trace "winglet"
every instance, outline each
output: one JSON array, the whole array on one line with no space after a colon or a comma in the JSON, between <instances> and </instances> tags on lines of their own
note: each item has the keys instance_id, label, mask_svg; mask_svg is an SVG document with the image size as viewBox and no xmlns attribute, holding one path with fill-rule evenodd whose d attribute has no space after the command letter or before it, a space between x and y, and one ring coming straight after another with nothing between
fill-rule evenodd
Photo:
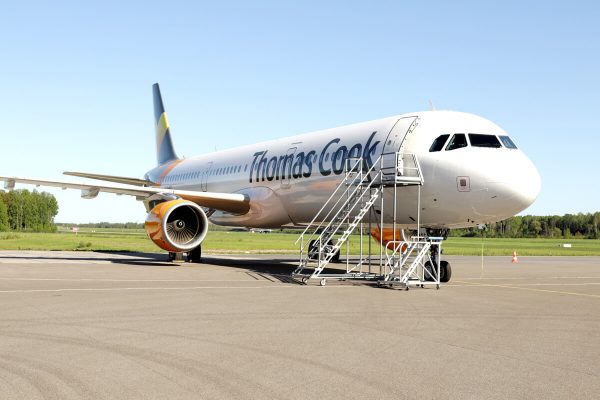
<instances>
[{"instance_id":1,"label":"winglet","mask_svg":"<svg viewBox=\"0 0 600 400\"><path fill-rule=\"evenodd\" d=\"M162 99L159 84L155 83L153 87L154 116L156 128L156 147L158 165L161 165L170 161L178 159L178 158L175 152L170 133L169 126Z\"/></svg>"}]
</instances>

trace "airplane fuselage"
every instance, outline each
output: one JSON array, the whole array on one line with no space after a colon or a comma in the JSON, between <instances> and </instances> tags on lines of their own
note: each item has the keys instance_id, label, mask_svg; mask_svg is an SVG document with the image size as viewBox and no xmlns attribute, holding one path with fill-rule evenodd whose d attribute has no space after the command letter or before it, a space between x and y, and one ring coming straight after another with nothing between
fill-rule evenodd
<instances>
[{"instance_id":1,"label":"airplane fuselage","mask_svg":"<svg viewBox=\"0 0 600 400\"><path fill-rule=\"evenodd\" d=\"M250 200L250 211L240 215L218 211L211 213L209 218L213 223L221 225L255 227L277 227L306 224L311 221L343 178L346 160L360 157L367 166L373 165L383 153L398 152L414 154L418 157L424 181L421 191L420 203L421 209L420 222L423 227L438 228L458 228L503 220L523 210L535 200L540 189L539 174L529 159L513 145L506 132L492 122L472 114L446 111L431 111L407 114L294 136L168 162L149 171L145 178L164 188L208 192L238 193L247 195ZM397 223L407 228L417 224L418 188L413 185L397 189ZM383 208L384 222L391 222L393 206ZM384 203L393 201L393 189L384 189ZM434 142L442 142L437 151Z\"/></svg>"}]
</instances>

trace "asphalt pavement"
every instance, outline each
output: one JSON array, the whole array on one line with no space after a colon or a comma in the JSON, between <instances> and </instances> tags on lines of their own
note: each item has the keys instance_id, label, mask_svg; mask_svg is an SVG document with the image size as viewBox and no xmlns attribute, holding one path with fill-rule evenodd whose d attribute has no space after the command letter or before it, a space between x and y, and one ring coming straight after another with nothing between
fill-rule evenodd
<instances>
[{"instance_id":1,"label":"asphalt pavement","mask_svg":"<svg viewBox=\"0 0 600 400\"><path fill-rule=\"evenodd\" d=\"M290 256L208 256L202 264L170 264L165 255L74 252L0 251L0 399L329 399L508 399L600 399L600 257L519 257L519 263L511 264L511 257L447 257L453 268L453 279L438 290L431 288L404 290L380 288L364 282L329 282L324 288L315 283L301 285L288 277L296 265Z\"/></svg>"}]
</instances>

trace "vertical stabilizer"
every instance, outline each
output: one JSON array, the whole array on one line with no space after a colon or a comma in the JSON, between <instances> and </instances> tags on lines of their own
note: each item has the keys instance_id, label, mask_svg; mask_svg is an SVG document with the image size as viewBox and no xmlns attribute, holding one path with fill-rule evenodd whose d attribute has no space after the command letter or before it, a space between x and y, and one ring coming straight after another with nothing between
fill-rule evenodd
<instances>
[{"instance_id":1,"label":"vertical stabilizer","mask_svg":"<svg viewBox=\"0 0 600 400\"><path fill-rule=\"evenodd\" d=\"M154 83L153 88L154 116L156 129L156 143L157 159L158 165L160 165L178 158L174 150L169 128L169 126L162 99L158 83Z\"/></svg>"}]
</instances>

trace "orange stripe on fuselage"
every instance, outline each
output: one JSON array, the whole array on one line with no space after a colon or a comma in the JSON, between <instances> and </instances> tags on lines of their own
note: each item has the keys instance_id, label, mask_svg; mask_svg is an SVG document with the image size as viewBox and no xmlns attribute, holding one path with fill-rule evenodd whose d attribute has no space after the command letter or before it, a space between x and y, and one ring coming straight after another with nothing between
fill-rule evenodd
<instances>
[{"instance_id":1,"label":"orange stripe on fuselage","mask_svg":"<svg viewBox=\"0 0 600 400\"><path fill-rule=\"evenodd\" d=\"M184 159L179 159L173 161L169 163L160 175L158 181L154 186L160 187L170 172L178 165L184 161Z\"/></svg>"}]
</instances>

